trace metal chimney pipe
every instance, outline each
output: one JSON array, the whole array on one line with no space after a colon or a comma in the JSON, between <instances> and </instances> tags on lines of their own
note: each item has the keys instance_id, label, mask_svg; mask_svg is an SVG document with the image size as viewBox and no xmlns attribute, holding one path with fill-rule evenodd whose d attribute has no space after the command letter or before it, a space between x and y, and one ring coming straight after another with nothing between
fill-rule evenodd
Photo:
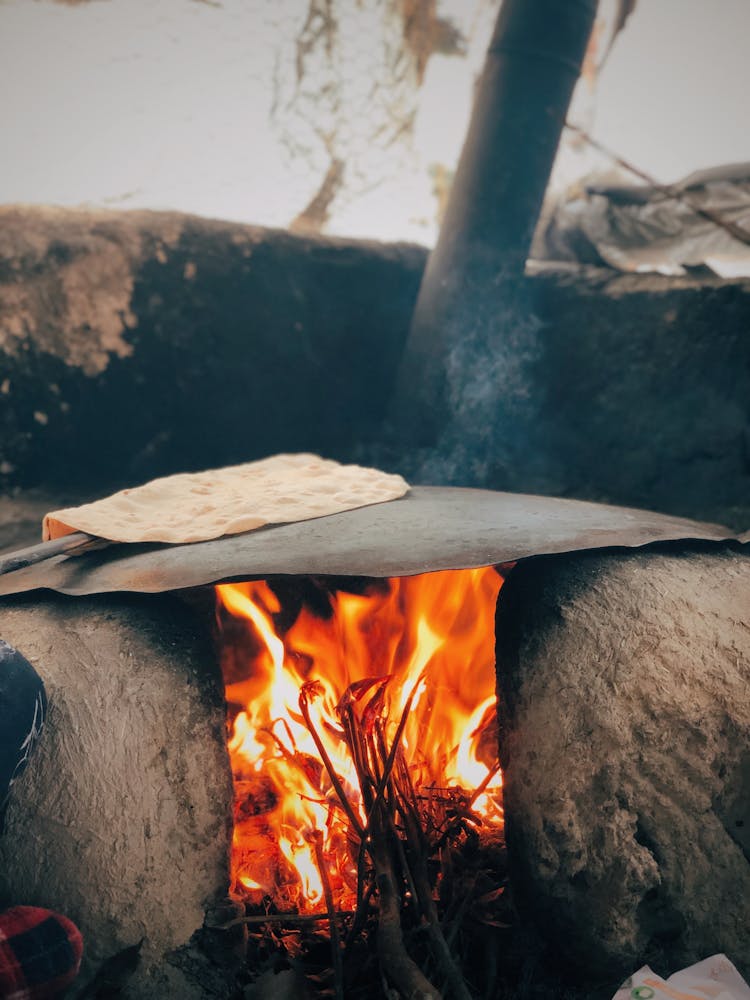
<instances>
[{"instance_id":1,"label":"metal chimney pipe","mask_svg":"<svg viewBox=\"0 0 750 1000\"><path fill-rule=\"evenodd\" d=\"M509 349L508 310L521 283L525 264L570 101L579 74L596 13L596 0L504 0L489 48L438 242L428 259L391 407L391 425L400 451L436 446L446 427L466 436L483 434L498 417L499 396L506 392L500 377L495 388L473 385L477 378L485 379L501 354ZM466 485L467 470L457 472ZM467 338L471 341L470 358L467 352Z\"/></svg>"}]
</instances>

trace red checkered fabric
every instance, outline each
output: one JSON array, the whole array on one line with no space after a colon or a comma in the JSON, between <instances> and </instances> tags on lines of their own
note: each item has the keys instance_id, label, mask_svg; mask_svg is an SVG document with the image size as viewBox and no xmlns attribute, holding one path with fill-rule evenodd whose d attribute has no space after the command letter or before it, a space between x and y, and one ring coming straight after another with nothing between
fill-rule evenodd
<instances>
[{"instance_id":1,"label":"red checkered fabric","mask_svg":"<svg viewBox=\"0 0 750 1000\"><path fill-rule=\"evenodd\" d=\"M68 918L41 908L25 906L17 906L0 913L0 1000L48 1000L59 996L75 978L79 970L83 947L82 938L78 929Z\"/></svg>"}]
</instances>

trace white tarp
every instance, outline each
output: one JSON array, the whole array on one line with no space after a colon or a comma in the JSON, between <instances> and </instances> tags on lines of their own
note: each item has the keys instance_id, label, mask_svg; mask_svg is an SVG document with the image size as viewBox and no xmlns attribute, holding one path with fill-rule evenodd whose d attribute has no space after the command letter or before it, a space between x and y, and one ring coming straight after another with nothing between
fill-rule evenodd
<instances>
[{"instance_id":1,"label":"white tarp","mask_svg":"<svg viewBox=\"0 0 750 1000\"><path fill-rule=\"evenodd\" d=\"M750 988L733 965L725 955L719 954L706 959L688 968L674 974L665 980L658 976L646 965L627 980L612 1000L750 1000Z\"/></svg>"},{"instance_id":2,"label":"white tarp","mask_svg":"<svg viewBox=\"0 0 750 1000\"><path fill-rule=\"evenodd\" d=\"M577 184L576 194L558 205L537 232L531 254L533 258L598 265L604 264L624 272L653 272L671 275L684 275L689 268L706 267L724 279L750 275L750 163L740 163L700 171L669 187L588 183L582 188ZM721 219L726 225L720 225L711 219Z\"/></svg>"}]
</instances>

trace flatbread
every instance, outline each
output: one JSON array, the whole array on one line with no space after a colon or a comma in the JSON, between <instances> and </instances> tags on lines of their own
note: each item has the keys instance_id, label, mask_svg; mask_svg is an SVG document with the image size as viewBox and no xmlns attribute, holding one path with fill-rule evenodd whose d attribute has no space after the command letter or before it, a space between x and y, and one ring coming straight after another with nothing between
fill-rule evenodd
<instances>
[{"instance_id":1,"label":"flatbread","mask_svg":"<svg viewBox=\"0 0 750 1000\"><path fill-rule=\"evenodd\" d=\"M410 488L401 476L355 465L345 465L310 454L282 454L251 463L193 474L180 474L154 480L142 486L123 490L109 497L78 507L53 511L43 518L43 539L48 540L79 531L116 542L156 542L181 543L201 541L244 532L266 525L293 522L319 517L398 498Z\"/></svg>"}]
</instances>

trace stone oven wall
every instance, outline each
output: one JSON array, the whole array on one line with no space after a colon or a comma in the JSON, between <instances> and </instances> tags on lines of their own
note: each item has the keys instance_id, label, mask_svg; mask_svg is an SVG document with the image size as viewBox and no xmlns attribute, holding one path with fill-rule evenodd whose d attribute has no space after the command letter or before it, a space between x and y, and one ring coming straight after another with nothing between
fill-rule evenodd
<instances>
[{"instance_id":1,"label":"stone oven wall","mask_svg":"<svg viewBox=\"0 0 750 1000\"><path fill-rule=\"evenodd\" d=\"M578 554L529 560L515 567L499 596L496 632L501 754L509 854L518 903L560 961L591 982L627 975L647 961L655 968L675 970L722 951L748 976L750 972L750 558L747 548L734 551L682 546L680 550Z\"/></svg>"},{"instance_id":2,"label":"stone oven wall","mask_svg":"<svg viewBox=\"0 0 750 1000\"><path fill-rule=\"evenodd\" d=\"M214 467L287 450L315 450L337 459L369 462L397 470L406 462L382 427L427 253L419 247L311 238L171 213L83 211L9 206L0 209L0 487L49 490L58 498L89 496L172 472ZM519 421L494 436L509 447L474 483L471 441L465 442L465 466L453 469L453 484L559 495L644 507L748 528L750 512L750 283L544 267L528 278L528 302L535 334L513 382L526 401ZM502 310L504 304L487 300L476 308Z\"/></svg>"},{"instance_id":3,"label":"stone oven wall","mask_svg":"<svg viewBox=\"0 0 750 1000\"><path fill-rule=\"evenodd\" d=\"M88 213L52 209L0 208L0 484L0 550L35 542L43 509L172 472L250 460L275 451L308 449L397 469L402 456L384 447L383 421L426 254L418 248L319 240L166 213ZM531 560L521 564L501 593L498 654L510 839L518 883L546 937L567 942L573 965L625 970L652 952L672 964L723 948L750 974L745 930L748 924L748 690L747 554L604 554ZM88 968L144 937L144 959L132 996L221 996L188 944L226 888L231 797L221 692L210 645L183 604L174 597L119 597L13 599L0 604L0 635L30 658L49 687L52 709L44 741L13 798L0 850L0 895L58 907L79 923L88 943ZM538 345L520 372L530 400L529 461L513 467L498 461L485 485L630 504L720 521L745 531L750 525L750 283L544 271L528 279Z\"/></svg>"},{"instance_id":4,"label":"stone oven wall","mask_svg":"<svg viewBox=\"0 0 750 1000\"><path fill-rule=\"evenodd\" d=\"M120 951L142 942L140 963L126 994L131 997L199 998L222 995L222 983L213 983L210 963L189 948L190 937L203 926L206 910L223 900L228 890L232 792L225 733L223 688L214 651L200 620L183 603L170 595L146 598L123 595L81 599L37 595L33 598L5 600L0 607L0 635L28 658L45 683L50 705L43 736L26 771L13 787L0 848L0 903L41 905L64 912L81 928L85 943L82 982Z\"/></svg>"},{"instance_id":5,"label":"stone oven wall","mask_svg":"<svg viewBox=\"0 0 750 1000\"><path fill-rule=\"evenodd\" d=\"M0 486L102 491L175 472L218 467L285 451L321 451L336 459L352 451L353 443L372 435L381 417L416 293L424 254L415 248L296 237L287 233L169 213L88 212L58 209L5 207L0 216Z\"/></svg>"},{"instance_id":6,"label":"stone oven wall","mask_svg":"<svg viewBox=\"0 0 750 1000\"><path fill-rule=\"evenodd\" d=\"M660 969L675 969L722 950L750 977L750 840L750 629L747 622L750 564L746 547L674 544L657 549L547 556L519 562L499 594L496 627L500 744L512 892L532 940L531 962L540 950L586 997L611 997L623 977L646 961ZM170 595L107 595L82 599L37 594L0 603L0 634L28 657L46 682L51 708L44 735L28 769L14 787L0 851L0 898L56 907L80 924L86 943L86 976L114 954L143 940L142 961L126 992L134 1000L154 996L207 1000L224 996L234 968L231 958L214 965L203 925L206 912L223 905L227 889L232 789L225 739L221 683L206 625L205 599L188 603Z\"/></svg>"}]
</instances>

